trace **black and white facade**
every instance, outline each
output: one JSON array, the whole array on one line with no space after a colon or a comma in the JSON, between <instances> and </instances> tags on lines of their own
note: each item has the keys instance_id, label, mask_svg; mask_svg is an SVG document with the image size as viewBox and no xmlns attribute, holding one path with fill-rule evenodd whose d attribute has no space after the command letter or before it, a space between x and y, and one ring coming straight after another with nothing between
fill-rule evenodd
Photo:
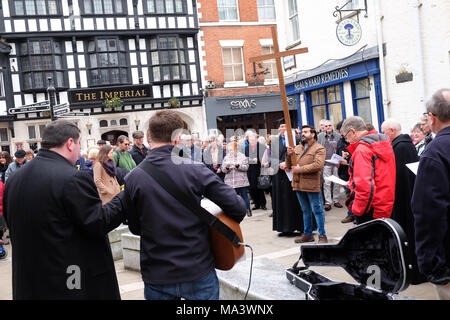
<instances>
[{"instance_id":1,"label":"black and white facade","mask_svg":"<svg viewBox=\"0 0 450 320\"><path fill-rule=\"evenodd\" d=\"M42 129L52 120L44 102L53 98L48 94L49 78L55 90L55 98L51 103L64 109L60 113L69 111L73 116L66 118L76 121L82 132L82 149L86 149L100 138L113 141L121 134L131 135L137 128L145 132L148 120L155 111L164 108L172 108L179 112L186 124L186 128L193 132L203 132L205 125L197 40L198 28L196 0L0 0L0 147L13 152L18 148L29 149L39 148ZM120 99L121 107L108 108L105 100ZM179 106L169 106L169 100L174 97L179 100ZM41 107L33 111L32 106L41 102Z\"/></svg>"}]
</instances>

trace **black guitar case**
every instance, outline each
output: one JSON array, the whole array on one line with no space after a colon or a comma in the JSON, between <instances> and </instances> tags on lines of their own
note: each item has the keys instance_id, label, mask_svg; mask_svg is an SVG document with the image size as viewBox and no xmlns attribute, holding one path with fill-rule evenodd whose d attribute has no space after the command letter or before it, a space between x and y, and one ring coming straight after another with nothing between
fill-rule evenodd
<instances>
[{"instance_id":1,"label":"black guitar case","mask_svg":"<svg viewBox=\"0 0 450 320\"><path fill-rule=\"evenodd\" d=\"M287 279L306 294L306 299L317 300L391 300L395 294L408 288L411 269L410 258L407 253L408 244L406 235L400 225L392 219L377 219L362 224L348 230L338 244L306 244L301 246L301 254L299 259L292 268L286 270ZM359 285L333 281L309 269L310 266L338 266L343 268L357 281ZM297 266L301 259L305 266Z\"/></svg>"}]
</instances>

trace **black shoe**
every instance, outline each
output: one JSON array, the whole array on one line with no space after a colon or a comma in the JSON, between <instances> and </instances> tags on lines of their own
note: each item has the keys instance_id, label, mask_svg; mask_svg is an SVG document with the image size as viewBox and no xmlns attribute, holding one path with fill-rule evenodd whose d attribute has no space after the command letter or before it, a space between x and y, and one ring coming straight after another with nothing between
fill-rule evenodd
<instances>
[{"instance_id":1,"label":"black shoe","mask_svg":"<svg viewBox=\"0 0 450 320\"><path fill-rule=\"evenodd\" d=\"M298 236L301 234L298 232L282 232L277 235L280 237L293 237Z\"/></svg>"},{"instance_id":2,"label":"black shoe","mask_svg":"<svg viewBox=\"0 0 450 320\"><path fill-rule=\"evenodd\" d=\"M260 207L256 207L256 206L252 208L252 210L256 210L260 209Z\"/></svg>"}]
</instances>

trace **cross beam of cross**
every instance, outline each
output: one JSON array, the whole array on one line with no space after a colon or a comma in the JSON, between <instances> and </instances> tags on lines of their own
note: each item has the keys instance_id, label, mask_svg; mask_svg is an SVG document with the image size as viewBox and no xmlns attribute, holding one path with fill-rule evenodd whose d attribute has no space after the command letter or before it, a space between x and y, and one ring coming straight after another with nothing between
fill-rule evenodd
<instances>
[{"instance_id":1,"label":"cross beam of cross","mask_svg":"<svg viewBox=\"0 0 450 320\"><path fill-rule=\"evenodd\" d=\"M250 63L267 60L274 59L276 60L276 64L279 82L282 103L285 122L286 122L286 126L289 145L294 147L294 142L292 139L292 129L288 106L285 86L282 66L281 62L281 58L287 56L306 53L308 52L308 48L303 48L280 52L279 47L277 35L277 30L276 26L271 26L273 45L274 53L255 57L249 58Z\"/></svg>"}]
</instances>

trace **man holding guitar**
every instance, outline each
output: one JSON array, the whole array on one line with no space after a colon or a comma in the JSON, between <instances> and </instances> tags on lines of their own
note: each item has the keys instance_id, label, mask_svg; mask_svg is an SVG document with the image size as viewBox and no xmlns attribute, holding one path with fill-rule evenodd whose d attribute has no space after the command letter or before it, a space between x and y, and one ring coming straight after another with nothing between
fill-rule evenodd
<instances>
[{"instance_id":1,"label":"man holding guitar","mask_svg":"<svg viewBox=\"0 0 450 320\"><path fill-rule=\"evenodd\" d=\"M149 121L148 138L151 151L148 157L125 178L125 191L130 207L128 214L128 221L131 232L141 236L141 273L145 284L144 295L147 300L198 299L219 299L219 285L215 269L215 261L211 251L208 226L197 213L189 209L199 204L203 196L214 202L232 219L237 222L243 221L246 211L245 203L240 196L202 163L187 163L178 156L176 151L172 152L178 140L177 130L183 129L183 121L177 113L169 110L156 112ZM164 180L171 180L176 190L172 193L167 191ZM177 193L183 193L188 204L178 200ZM154 171L167 179L156 179L149 171Z\"/></svg>"}]
</instances>

